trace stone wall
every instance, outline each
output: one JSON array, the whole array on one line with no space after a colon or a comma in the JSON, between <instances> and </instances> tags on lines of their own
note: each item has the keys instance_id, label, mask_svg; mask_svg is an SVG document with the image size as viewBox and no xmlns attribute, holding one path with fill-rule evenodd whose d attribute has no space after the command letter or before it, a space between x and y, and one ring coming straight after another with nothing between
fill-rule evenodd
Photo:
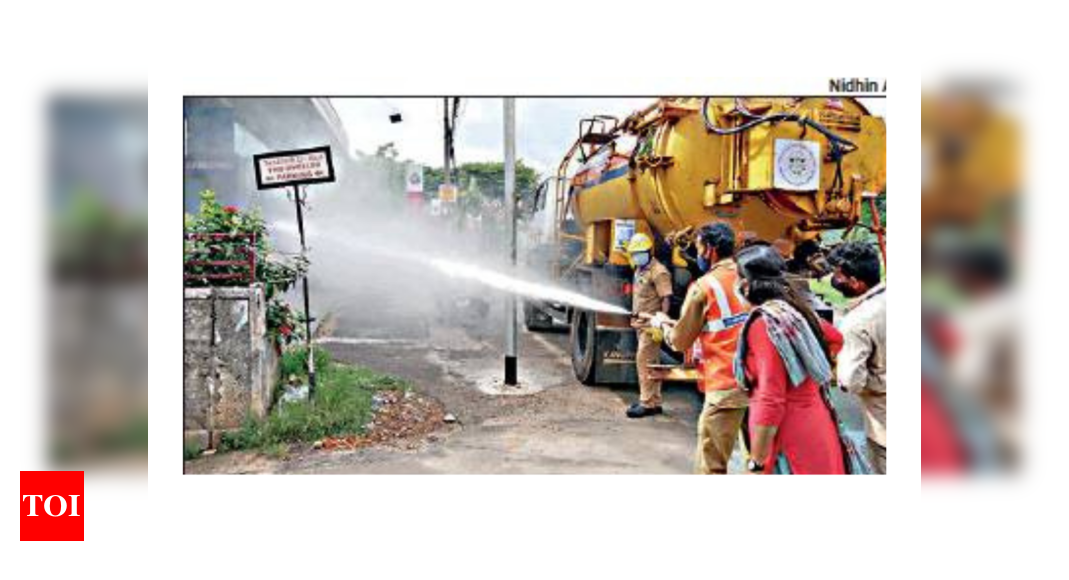
<instances>
[{"instance_id":1,"label":"stone wall","mask_svg":"<svg viewBox=\"0 0 1069 580\"><path fill-rule=\"evenodd\" d=\"M247 416L263 417L270 407L278 360L266 334L266 309L263 286L258 284L250 287L238 288L185 288L184 313L184 429L187 442L194 441L202 447L215 447L223 431L238 428Z\"/></svg>"}]
</instances>

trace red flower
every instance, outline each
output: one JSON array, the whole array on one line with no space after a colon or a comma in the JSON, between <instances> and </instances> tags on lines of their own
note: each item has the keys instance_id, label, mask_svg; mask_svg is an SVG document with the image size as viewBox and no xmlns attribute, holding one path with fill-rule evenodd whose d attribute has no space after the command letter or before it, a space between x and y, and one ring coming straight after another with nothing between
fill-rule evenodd
<instances>
[{"instance_id":1,"label":"red flower","mask_svg":"<svg viewBox=\"0 0 1069 580\"><path fill-rule=\"evenodd\" d=\"M280 333L284 336L289 336L292 332L291 328L287 325L282 325L280 328Z\"/></svg>"},{"instance_id":2,"label":"red flower","mask_svg":"<svg viewBox=\"0 0 1069 580\"><path fill-rule=\"evenodd\" d=\"M236 206L230 205L228 205L223 208L223 211L229 214L236 214L239 210Z\"/></svg>"}]
</instances>

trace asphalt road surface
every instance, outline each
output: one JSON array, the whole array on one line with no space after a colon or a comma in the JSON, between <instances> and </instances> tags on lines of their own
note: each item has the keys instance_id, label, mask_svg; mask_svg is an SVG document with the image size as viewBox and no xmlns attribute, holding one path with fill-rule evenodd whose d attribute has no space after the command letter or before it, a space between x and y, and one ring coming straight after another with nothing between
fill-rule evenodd
<instances>
[{"instance_id":1,"label":"asphalt road surface","mask_svg":"<svg viewBox=\"0 0 1069 580\"><path fill-rule=\"evenodd\" d=\"M457 420L412 445L367 447L354 451L298 450L285 458L273 459L254 453L226 453L186 463L186 472L376 473L691 473L701 397L692 384L666 384L663 416L628 420L623 411L637 396L637 387L585 386L578 382L571 371L567 333L529 333L521 327L518 346L520 386L507 388L502 384L504 336L503 299L467 291L439 292L439 297L412 308L411 297L389 292L385 291L353 300L325 301L332 314L319 343L337 359L407 378L419 394L437 399ZM862 425L854 408L843 414L855 433ZM737 449L730 471L741 472L743 460Z\"/></svg>"},{"instance_id":2,"label":"asphalt road surface","mask_svg":"<svg viewBox=\"0 0 1069 580\"><path fill-rule=\"evenodd\" d=\"M470 302L463 297L440 306L432 316L390 317L390 321L367 319L375 314L345 309L338 311L331 338L323 343L338 360L356 363L410 379L418 392L436 398L459 422L416 450L382 447L344 453L292 466L292 471L328 473L686 473L692 469L696 422L702 400L691 386L671 386L665 391L665 415L637 420L625 418L624 411L637 394L636 389L582 386L574 377L567 354L567 334L519 332L519 386L507 388L502 384L504 329L501 304Z\"/></svg>"}]
</instances>

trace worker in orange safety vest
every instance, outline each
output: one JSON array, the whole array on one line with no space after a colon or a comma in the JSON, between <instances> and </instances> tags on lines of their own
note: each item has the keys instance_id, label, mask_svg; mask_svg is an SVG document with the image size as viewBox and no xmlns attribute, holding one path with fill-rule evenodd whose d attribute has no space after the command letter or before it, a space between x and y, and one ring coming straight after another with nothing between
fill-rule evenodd
<instances>
[{"instance_id":1,"label":"worker in orange safety vest","mask_svg":"<svg viewBox=\"0 0 1069 580\"><path fill-rule=\"evenodd\" d=\"M694 471L704 474L725 474L748 404L748 397L737 385L733 369L733 362L740 330L747 317L750 307L738 290L738 276L733 259L736 243L735 231L726 223L718 222L702 227L697 232L696 245L699 268L705 272L688 290L678 321L673 321L663 314L654 315L650 322L651 326L661 329L666 343L676 351L685 352L697 339L700 350L700 372L699 389L704 392L704 402L698 425L698 441Z\"/></svg>"}]
</instances>

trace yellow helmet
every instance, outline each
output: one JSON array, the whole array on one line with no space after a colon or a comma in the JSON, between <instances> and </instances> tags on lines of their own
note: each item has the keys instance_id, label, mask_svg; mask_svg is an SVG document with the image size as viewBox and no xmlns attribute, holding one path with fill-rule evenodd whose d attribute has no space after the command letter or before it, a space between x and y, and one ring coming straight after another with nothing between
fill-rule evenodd
<instances>
[{"instance_id":1,"label":"yellow helmet","mask_svg":"<svg viewBox=\"0 0 1069 580\"><path fill-rule=\"evenodd\" d=\"M630 240L627 246L628 253L632 254L637 252L650 251L653 247L653 242L646 234L640 233L636 233Z\"/></svg>"}]
</instances>

